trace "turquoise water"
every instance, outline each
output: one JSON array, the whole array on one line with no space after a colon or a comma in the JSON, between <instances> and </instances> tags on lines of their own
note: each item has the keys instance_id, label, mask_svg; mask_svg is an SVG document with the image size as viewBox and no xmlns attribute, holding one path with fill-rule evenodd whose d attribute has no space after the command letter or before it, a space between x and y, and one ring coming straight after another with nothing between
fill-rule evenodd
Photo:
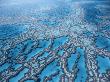
<instances>
[{"instance_id":1,"label":"turquoise water","mask_svg":"<svg viewBox=\"0 0 110 82\"><path fill-rule=\"evenodd\" d=\"M28 60L32 57L44 49L41 48L38 48L36 49L27 55L27 59L25 60Z\"/></svg>"},{"instance_id":2,"label":"turquoise water","mask_svg":"<svg viewBox=\"0 0 110 82\"><path fill-rule=\"evenodd\" d=\"M103 74L101 73L106 73L107 70L110 69L110 58L109 57L97 56L97 59L96 60L98 61L99 71L98 69L99 73Z\"/></svg>"},{"instance_id":3,"label":"turquoise water","mask_svg":"<svg viewBox=\"0 0 110 82\"><path fill-rule=\"evenodd\" d=\"M54 61L47 66L46 67L41 73L40 75L41 81L42 82L43 82L43 78L46 76L49 76L54 73L60 69L57 65L57 61L58 63L57 59L56 61ZM57 78L56 77L56 79L57 79Z\"/></svg>"},{"instance_id":4,"label":"turquoise water","mask_svg":"<svg viewBox=\"0 0 110 82\"><path fill-rule=\"evenodd\" d=\"M6 63L4 64L0 67L0 72L8 68L11 64Z\"/></svg>"},{"instance_id":5,"label":"turquoise water","mask_svg":"<svg viewBox=\"0 0 110 82\"><path fill-rule=\"evenodd\" d=\"M43 49L48 47L50 45L50 41L48 40L39 40L39 46L37 47L43 48Z\"/></svg>"},{"instance_id":6,"label":"turquoise water","mask_svg":"<svg viewBox=\"0 0 110 82\"><path fill-rule=\"evenodd\" d=\"M85 60L84 54L84 50L78 47L76 51L77 51L77 54L78 52L81 56L78 63L78 67L79 71L78 70L77 76L75 80L75 82L85 82L87 78L87 72Z\"/></svg>"},{"instance_id":7,"label":"turquoise water","mask_svg":"<svg viewBox=\"0 0 110 82\"><path fill-rule=\"evenodd\" d=\"M28 60L35 55L40 52L43 51L44 48L46 48L50 45L50 41L46 40L39 40L38 43L39 41L38 47L32 50L32 52L27 55L27 60Z\"/></svg>"},{"instance_id":8,"label":"turquoise water","mask_svg":"<svg viewBox=\"0 0 110 82\"><path fill-rule=\"evenodd\" d=\"M72 70L72 68L75 63L75 62L77 58L77 54L72 54L71 57L68 58L68 67L71 72Z\"/></svg>"},{"instance_id":9,"label":"turquoise water","mask_svg":"<svg viewBox=\"0 0 110 82\"><path fill-rule=\"evenodd\" d=\"M100 37L97 37L96 42L96 46L99 48L105 49L109 51L110 51L110 39L102 36L98 36Z\"/></svg>"},{"instance_id":10,"label":"turquoise water","mask_svg":"<svg viewBox=\"0 0 110 82\"><path fill-rule=\"evenodd\" d=\"M12 67L16 70L22 66L21 64L17 64Z\"/></svg>"},{"instance_id":11,"label":"turquoise water","mask_svg":"<svg viewBox=\"0 0 110 82\"><path fill-rule=\"evenodd\" d=\"M54 39L53 47L51 48L55 49L62 45L66 42L68 41L68 37L64 36L59 38Z\"/></svg>"},{"instance_id":12,"label":"turquoise water","mask_svg":"<svg viewBox=\"0 0 110 82\"><path fill-rule=\"evenodd\" d=\"M9 80L9 82L16 82L14 81L18 82L23 76L24 78L24 74L28 72L28 69L26 68L24 69L17 75Z\"/></svg>"},{"instance_id":13,"label":"turquoise water","mask_svg":"<svg viewBox=\"0 0 110 82\"><path fill-rule=\"evenodd\" d=\"M28 81L24 81L27 82L36 82L33 80L26 80Z\"/></svg>"},{"instance_id":14,"label":"turquoise water","mask_svg":"<svg viewBox=\"0 0 110 82\"><path fill-rule=\"evenodd\" d=\"M83 41L82 42L81 46L83 47L89 48L91 46L98 49L104 49L108 51L109 54L110 52L110 1L108 0L30 0L5 0L0 0L0 64L2 64L2 59L3 59L2 55L6 55L8 57L5 61L7 62L2 65L0 65L0 77L2 74L8 76L7 73L6 69L11 65L15 72L16 70L25 64L23 63L17 63L18 59L20 61L26 62L33 57L47 48L51 45L50 50L52 52L59 47L63 45L70 40L68 39L76 37L74 38L79 42ZM89 62L85 62L86 60L85 56L89 55L84 52L87 51L83 49L79 46L73 46L76 47L75 53L74 51L69 58L65 58L67 59L67 65L66 65L69 71L71 72L79 53L80 57L77 63L77 68L80 70L76 73L76 77L74 82L86 82L88 71L86 65ZM48 77L58 71L60 73L50 78L52 79L47 82L58 82L60 81L60 77L64 74L59 64L61 63L60 57L64 57L63 56L66 51L72 50L70 48L66 49L61 49L54 53L59 57L57 58L52 62L44 67L44 68L39 74L35 75L31 75L36 76L39 78L38 82L43 82L43 81L46 76ZM40 34L36 36L40 36L44 34L45 34L46 30L49 29L50 35L43 35L49 38L50 39L37 39L35 36L36 40L36 41L32 39L31 35L25 40L13 46L13 42L10 48L5 51L4 46L8 44L8 39L11 43L11 38L15 39L14 37L26 32L30 27L31 29L31 24L32 25L33 30L45 30ZM96 60L94 59L98 64L98 72L101 74L105 73L106 75L106 71L110 69L110 57L103 56L102 57L100 53L96 58ZM49 51L45 51L36 61L31 62L32 69L36 69L39 62L41 66L41 64L51 59L52 58L48 56L54 56ZM10 81L8 82L18 82L24 75L26 73L31 69L24 67L24 70L18 72L21 72L13 77L13 76L8 75L12 78L8 80ZM49 37L50 36L52 36L51 32L53 32L54 27L57 31L57 28L66 32L63 33L61 32L62 35L57 34L59 31L54 32L56 33L56 34L54 39L52 45L51 42L51 37ZM88 47L84 44L83 44L86 40L90 40L88 43L89 47ZM36 82L32 79L28 80L24 82ZM75 32L72 32L73 35L71 35L70 31L75 28ZM23 56L24 60L20 60ZM81 27L81 32L79 32L79 31ZM89 42L92 43L89 46L89 43ZM93 56L97 53L93 52L94 54ZM44 61L40 60L44 58ZM20 20L18 18L21 16ZM76 24L77 20L79 22ZM66 77L66 82L68 82ZM67 30L68 28L68 32L67 34ZM80 36L82 37L84 38L80 38ZM78 43L74 43L72 44L76 44ZM22 56L21 58L18 56ZM24 37L22 38L25 38L25 34ZM42 27L45 26L45 28ZM107 1L109 2L104 2ZM42 38L44 37L39 37ZM41 68L40 66L39 69ZM4 75L3 78L5 77Z\"/></svg>"}]
</instances>

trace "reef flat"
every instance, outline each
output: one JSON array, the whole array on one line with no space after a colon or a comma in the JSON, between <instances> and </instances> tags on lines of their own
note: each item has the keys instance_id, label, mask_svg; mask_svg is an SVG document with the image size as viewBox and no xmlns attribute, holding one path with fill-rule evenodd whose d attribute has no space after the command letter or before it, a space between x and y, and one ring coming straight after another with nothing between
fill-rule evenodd
<instances>
[{"instance_id":1,"label":"reef flat","mask_svg":"<svg viewBox=\"0 0 110 82\"><path fill-rule=\"evenodd\" d=\"M110 1L108 0L71 0L21 0L23 1L17 0L0 0L0 82L110 82Z\"/></svg>"}]
</instances>

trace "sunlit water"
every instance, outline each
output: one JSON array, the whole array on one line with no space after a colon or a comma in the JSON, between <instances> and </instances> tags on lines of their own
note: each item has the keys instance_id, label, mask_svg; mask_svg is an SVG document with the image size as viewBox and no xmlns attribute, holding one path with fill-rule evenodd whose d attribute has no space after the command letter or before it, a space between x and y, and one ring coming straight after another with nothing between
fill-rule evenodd
<instances>
[{"instance_id":1,"label":"sunlit water","mask_svg":"<svg viewBox=\"0 0 110 82\"><path fill-rule=\"evenodd\" d=\"M108 0L103 1L101 0L72 0L0 0L0 41L2 42L9 39L10 41L10 38L19 36L19 35L30 31L28 30L31 28L37 29L39 27L36 27L42 25L42 29L44 29L43 26L45 26L50 29L58 28L59 27L65 25L65 21L69 24L67 27L63 27L66 28L63 30L69 29L69 25L70 25L71 28L71 23L79 25L79 27L75 28L75 31L81 30L80 27L81 26L79 22L78 21L82 20L86 22L91 27L87 27L88 30L83 30L81 31L83 35L83 36L88 37L94 36L93 39L94 39L93 44L94 45L99 49L104 49L110 52L110 1ZM21 67L22 67L22 64L16 64L16 59L19 55L23 55L24 59L25 57L24 63L29 60L37 54L41 52L46 48L48 48L51 43L51 39L39 39L36 41L30 38L29 39L21 42L22 43L17 44L6 51L6 55L8 53L11 62L9 62L9 59L4 63L0 65L0 73L5 72L9 67L10 66L15 70L16 70ZM87 50L75 46L76 50L74 54L73 52L70 57L67 58L67 62L68 64L66 65L69 71L72 71L72 68L77 58L78 54L80 54L80 57L77 64L77 68L79 69L73 82L86 82L88 76L88 72L86 60L87 60L85 56L86 55L85 51ZM59 70L59 74L54 76L53 77L52 79L47 82L60 82L60 78L64 73L61 68L58 64L60 61L60 59L56 59L46 66L36 77L39 77L38 82L43 82L43 79L53 74ZM99 74L106 73L106 71L110 69L110 56L106 57L105 55L104 57L99 55L93 60L97 61L98 72ZM55 31L55 36L57 36L58 34L58 38L55 38L52 45L51 50L55 50L56 49L60 46L65 44L69 40L69 36L63 36L59 37L58 31ZM20 71L20 73L13 76L9 79L9 82L17 82L28 72L29 68L24 68L24 70ZM45 61L41 60L41 59L45 58L43 59L49 58L49 52L45 52L44 54L37 59L40 61L40 64ZM75 20L71 22L65 19L66 17L68 18L74 11L74 16L79 18L72 18ZM58 51L57 55L63 56L63 55L65 51L62 49ZM33 78L29 79L24 82L34 82ZM37 64L31 65L34 67L33 68L38 66L38 62ZM39 36L43 34L43 32L38 32L39 33L38 37ZM2 52L4 50L0 50L0 56ZM6 44L0 43L0 44L1 46ZM106 25L102 23L106 21ZM74 31L74 27L70 29ZM78 36L77 33L73 37ZM96 26L98 31L96 31L95 32ZM90 42L86 43L84 44L90 44L88 43ZM82 16L81 18L78 16ZM33 19L37 19L36 21ZM108 34L108 36L104 35ZM35 46L33 45L37 45L37 47ZM35 26L32 25L35 24ZM76 9L79 8L78 10ZM85 42L87 41L86 39Z\"/></svg>"}]
</instances>

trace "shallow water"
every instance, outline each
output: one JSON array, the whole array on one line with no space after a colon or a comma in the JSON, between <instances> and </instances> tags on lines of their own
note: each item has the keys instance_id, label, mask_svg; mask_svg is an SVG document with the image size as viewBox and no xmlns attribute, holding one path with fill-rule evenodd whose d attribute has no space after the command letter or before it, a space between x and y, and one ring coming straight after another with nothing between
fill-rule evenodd
<instances>
[{"instance_id":1,"label":"shallow water","mask_svg":"<svg viewBox=\"0 0 110 82\"><path fill-rule=\"evenodd\" d=\"M0 78L1 82L7 82L5 81L14 82L18 82L22 79L27 79L22 82L44 82L44 80L48 82L61 82L98 82L98 78L102 82L109 82L110 62L110 0L30 0L21 0L23 1L15 0L0 0L0 74ZM16 71L21 67L25 69L19 72L19 74L13 76L8 73L12 73ZM25 73L29 73L28 78L24 77ZM75 64L77 66L74 68ZM106 77L103 77L103 73L104 75ZM80 56L78 60L79 54Z\"/></svg>"},{"instance_id":2,"label":"shallow water","mask_svg":"<svg viewBox=\"0 0 110 82\"><path fill-rule=\"evenodd\" d=\"M9 80L9 82L14 82L14 81L18 82L23 76L24 78L24 74L29 71L28 70L28 69L24 68L26 69L22 69L24 70L22 71L17 75Z\"/></svg>"},{"instance_id":3,"label":"shallow water","mask_svg":"<svg viewBox=\"0 0 110 82\"><path fill-rule=\"evenodd\" d=\"M110 61L109 57L104 57L98 56L97 58L99 69L99 73L106 73L106 69L107 71L110 67Z\"/></svg>"}]
</instances>

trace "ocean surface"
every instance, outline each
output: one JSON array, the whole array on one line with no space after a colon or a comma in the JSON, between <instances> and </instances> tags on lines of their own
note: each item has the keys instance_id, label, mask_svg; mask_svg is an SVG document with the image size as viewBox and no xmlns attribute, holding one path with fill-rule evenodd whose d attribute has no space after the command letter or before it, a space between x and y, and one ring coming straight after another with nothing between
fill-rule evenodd
<instances>
[{"instance_id":1,"label":"ocean surface","mask_svg":"<svg viewBox=\"0 0 110 82\"><path fill-rule=\"evenodd\" d=\"M110 1L108 0L0 0L0 82L110 82Z\"/></svg>"}]
</instances>

